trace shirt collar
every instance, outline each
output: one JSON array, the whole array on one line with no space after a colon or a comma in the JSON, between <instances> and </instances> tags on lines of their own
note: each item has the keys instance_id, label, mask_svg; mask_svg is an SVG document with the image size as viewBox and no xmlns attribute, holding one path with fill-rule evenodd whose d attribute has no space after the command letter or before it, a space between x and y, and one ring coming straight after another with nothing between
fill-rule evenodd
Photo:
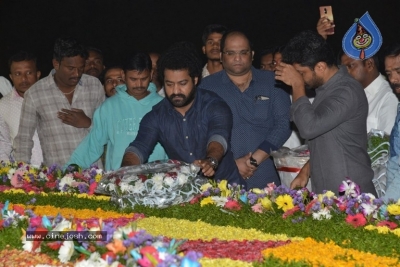
<instances>
[{"instance_id":1,"label":"shirt collar","mask_svg":"<svg viewBox=\"0 0 400 267\"><path fill-rule=\"evenodd\" d=\"M381 85L384 80L383 76L380 73L379 76L365 88L365 93L368 95L374 96L380 89Z\"/></svg>"}]
</instances>

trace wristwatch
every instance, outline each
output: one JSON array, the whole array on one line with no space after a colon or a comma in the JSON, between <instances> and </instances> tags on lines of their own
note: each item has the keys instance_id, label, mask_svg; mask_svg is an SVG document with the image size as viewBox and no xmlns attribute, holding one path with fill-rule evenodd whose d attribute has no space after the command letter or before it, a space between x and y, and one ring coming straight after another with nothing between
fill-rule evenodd
<instances>
[{"instance_id":1,"label":"wristwatch","mask_svg":"<svg viewBox=\"0 0 400 267\"><path fill-rule=\"evenodd\" d=\"M255 159L251 156L249 160L250 160L250 164L257 168L259 165L256 159Z\"/></svg>"},{"instance_id":2,"label":"wristwatch","mask_svg":"<svg viewBox=\"0 0 400 267\"><path fill-rule=\"evenodd\" d=\"M207 157L206 160L208 160L211 164L214 170L217 169L218 165L218 160L214 159L216 158L211 157Z\"/></svg>"}]
</instances>

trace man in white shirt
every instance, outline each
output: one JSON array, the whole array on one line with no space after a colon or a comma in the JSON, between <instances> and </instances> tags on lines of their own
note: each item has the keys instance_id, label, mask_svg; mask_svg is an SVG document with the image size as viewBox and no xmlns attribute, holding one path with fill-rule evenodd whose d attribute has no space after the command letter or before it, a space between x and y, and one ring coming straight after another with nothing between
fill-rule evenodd
<instances>
[{"instance_id":1,"label":"man in white shirt","mask_svg":"<svg viewBox=\"0 0 400 267\"><path fill-rule=\"evenodd\" d=\"M367 120L367 133L372 129L384 130L386 134L390 134L394 124L397 112L398 100L384 76L379 73L379 63L377 55L367 59L362 60L358 60L348 57L345 53L341 57L341 64L347 67L349 74L359 82L361 83L366 94L369 106L369 110Z\"/></svg>"},{"instance_id":2,"label":"man in white shirt","mask_svg":"<svg viewBox=\"0 0 400 267\"><path fill-rule=\"evenodd\" d=\"M12 87L10 82L4 77L0 76L0 99L6 95L10 92L12 91Z\"/></svg>"},{"instance_id":3,"label":"man in white shirt","mask_svg":"<svg viewBox=\"0 0 400 267\"><path fill-rule=\"evenodd\" d=\"M14 139L18 133L21 111L25 93L39 78L41 73L37 69L35 56L25 51L21 51L14 55L9 59L10 77L14 85L11 92L5 96L0 101L0 160L7 161L11 159L12 146ZM32 139L34 144L32 149L31 164L38 166L42 163L43 159L42 152L37 132L35 132Z\"/></svg>"}]
</instances>

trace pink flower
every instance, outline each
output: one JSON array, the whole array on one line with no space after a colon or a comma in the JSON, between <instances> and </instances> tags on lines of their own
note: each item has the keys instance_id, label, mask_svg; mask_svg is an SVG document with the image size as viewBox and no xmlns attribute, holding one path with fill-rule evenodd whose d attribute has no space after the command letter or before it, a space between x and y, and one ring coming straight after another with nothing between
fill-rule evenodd
<instances>
[{"instance_id":1,"label":"pink flower","mask_svg":"<svg viewBox=\"0 0 400 267\"><path fill-rule=\"evenodd\" d=\"M270 195L274 190L275 190L276 186L273 181L272 183L268 183L266 188L264 188L264 190L266 193Z\"/></svg>"},{"instance_id":2,"label":"pink flower","mask_svg":"<svg viewBox=\"0 0 400 267\"><path fill-rule=\"evenodd\" d=\"M282 216L285 220L288 216L289 216L293 215L295 212L300 210L300 207L299 206L295 206L295 207L291 209L286 211Z\"/></svg>"},{"instance_id":3,"label":"pink flower","mask_svg":"<svg viewBox=\"0 0 400 267\"><path fill-rule=\"evenodd\" d=\"M89 187L89 190L88 195L93 195L95 190L97 187L97 182L92 183Z\"/></svg>"},{"instance_id":4,"label":"pink flower","mask_svg":"<svg viewBox=\"0 0 400 267\"><path fill-rule=\"evenodd\" d=\"M42 218L39 216L34 217L30 218L30 223L31 227L38 227L40 226L42 222Z\"/></svg>"},{"instance_id":5,"label":"pink flower","mask_svg":"<svg viewBox=\"0 0 400 267\"><path fill-rule=\"evenodd\" d=\"M237 201L233 200L228 200L225 204L225 206L224 207L231 210L240 210L241 208L240 204Z\"/></svg>"},{"instance_id":6,"label":"pink flower","mask_svg":"<svg viewBox=\"0 0 400 267\"><path fill-rule=\"evenodd\" d=\"M358 227L366 225L367 221L363 214L362 213L358 213L355 215L348 215L346 218L346 222L350 224L354 227Z\"/></svg>"},{"instance_id":7,"label":"pink flower","mask_svg":"<svg viewBox=\"0 0 400 267\"><path fill-rule=\"evenodd\" d=\"M251 207L254 212L259 213L263 213L263 209L261 203L258 203L256 204Z\"/></svg>"},{"instance_id":8,"label":"pink flower","mask_svg":"<svg viewBox=\"0 0 400 267\"><path fill-rule=\"evenodd\" d=\"M52 182L48 181L49 182L46 182L45 186L49 188L49 189L53 189L56 188L56 182Z\"/></svg>"},{"instance_id":9,"label":"pink flower","mask_svg":"<svg viewBox=\"0 0 400 267\"><path fill-rule=\"evenodd\" d=\"M22 187L23 186L22 177L24 173L25 172L21 170L17 170L13 175L11 179L11 185L16 188Z\"/></svg>"},{"instance_id":10,"label":"pink flower","mask_svg":"<svg viewBox=\"0 0 400 267\"><path fill-rule=\"evenodd\" d=\"M202 196L203 195L199 194L195 196L189 201L190 204L194 204L199 202Z\"/></svg>"},{"instance_id":11,"label":"pink flower","mask_svg":"<svg viewBox=\"0 0 400 267\"><path fill-rule=\"evenodd\" d=\"M393 222L388 221L384 220L386 221L381 221L376 225L379 226L385 226L391 229L392 230L396 229L397 228L397 224Z\"/></svg>"}]
</instances>

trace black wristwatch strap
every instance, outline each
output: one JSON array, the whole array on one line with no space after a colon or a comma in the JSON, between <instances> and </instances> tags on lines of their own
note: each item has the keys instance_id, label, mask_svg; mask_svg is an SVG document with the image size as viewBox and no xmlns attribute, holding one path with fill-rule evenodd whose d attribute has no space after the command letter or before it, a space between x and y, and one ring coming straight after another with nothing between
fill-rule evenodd
<instances>
[{"instance_id":1,"label":"black wristwatch strap","mask_svg":"<svg viewBox=\"0 0 400 267\"><path fill-rule=\"evenodd\" d=\"M254 159L251 155L250 160L250 164L257 168L259 165L256 159Z\"/></svg>"}]
</instances>

